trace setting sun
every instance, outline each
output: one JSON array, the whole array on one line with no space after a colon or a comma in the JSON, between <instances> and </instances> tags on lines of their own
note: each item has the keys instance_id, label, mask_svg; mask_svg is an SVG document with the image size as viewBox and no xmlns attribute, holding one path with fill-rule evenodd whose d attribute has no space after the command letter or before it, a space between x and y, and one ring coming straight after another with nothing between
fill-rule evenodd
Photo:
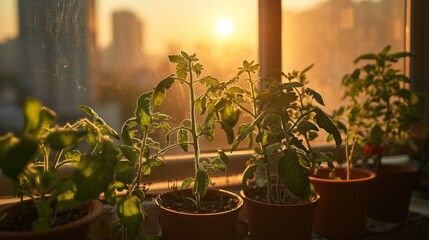
<instances>
[{"instance_id":1,"label":"setting sun","mask_svg":"<svg viewBox=\"0 0 429 240\"><path fill-rule=\"evenodd\" d=\"M216 30L217 33L222 36L226 36L230 35L233 31L233 25L232 21L228 18L222 18L217 21L215 26Z\"/></svg>"}]
</instances>

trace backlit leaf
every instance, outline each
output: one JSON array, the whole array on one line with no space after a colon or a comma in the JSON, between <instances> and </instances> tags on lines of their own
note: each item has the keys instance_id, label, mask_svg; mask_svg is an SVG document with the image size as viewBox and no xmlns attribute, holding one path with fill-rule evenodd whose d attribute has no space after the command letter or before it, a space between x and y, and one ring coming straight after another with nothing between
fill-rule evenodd
<instances>
[{"instance_id":1,"label":"backlit leaf","mask_svg":"<svg viewBox=\"0 0 429 240\"><path fill-rule=\"evenodd\" d=\"M135 115L136 121L139 125L146 126L150 126L152 120L151 119L152 110L150 104L150 103L152 96L152 92L147 92L143 94L138 97L137 102L137 106L135 111Z\"/></svg>"},{"instance_id":2,"label":"backlit leaf","mask_svg":"<svg viewBox=\"0 0 429 240\"><path fill-rule=\"evenodd\" d=\"M159 106L163 101L165 99L166 93L167 90L170 89L174 82L174 78L172 75L159 82L157 86L155 87L153 95L153 102L154 106Z\"/></svg>"},{"instance_id":3,"label":"backlit leaf","mask_svg":"<svg viewBox=\"0 0 429 240\"><path fill-rule=\"evenodd\" d=\"M71 146L77 143L82 137L86 136L88 132L86 131L81 131L70 129L62 129L49 134L49 135L46 140L54 150L60 150Z\"/></svg>"},{"instance_id":4,"label":"backlit leaf","mask_svg":"<svg viewBox=\"0 0 429 240\"><path fill-rule=\"evenodd\" d=\"M207 171L206 170L198 169L196 175L194 183L194 192L203 197L205 196L207 190L210 183L209 175Z\"/></svg>"},{"instance_id":5,"label":"backlit leaf","mask_svg":"<svg viewBox=\"0 0 429 240\"><path fill-rule=\"evenodd\" d=\"M125 227L128 230L132 232L137 232L139 229L144 219L144 215L141 208L141 204L142 204L140 200L137 196L132 195L130 196L126 195L126 196L120 198L117 203L117 210L118 216L121 221L121 222Z\"/></svg>"}]
</instances>

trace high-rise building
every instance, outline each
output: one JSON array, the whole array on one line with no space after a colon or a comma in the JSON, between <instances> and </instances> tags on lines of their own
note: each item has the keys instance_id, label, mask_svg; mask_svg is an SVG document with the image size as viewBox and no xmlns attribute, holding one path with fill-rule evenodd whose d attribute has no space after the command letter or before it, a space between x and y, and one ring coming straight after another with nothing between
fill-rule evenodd
<instances>
[{"instance_id":1,"label":"high-rise building","mask_svg":"<svg viewBox=\"0 0 429 240\"><path fill-rule=\"evenodd\" d=\"M21 52L20 79L30 95L39 99L46 105L63 114L74 114L77 105L86 104L89 100L91 92L90 86L91 76L96 63L95 30L94 23L95 19L94 12L94 0L19 0L18 6L19 12L19 41L21 45Z\"/></svg>"},{"instance_id":2,"label":"high-rise building","mask_svg":"<svg viewBox=\"0 0 429 240\"><path fill-rule=\"evenodd\" d=\"M114 12L112 18L112 30L113 38L112 43L106 51L104 59L104 71L112 72L116 75L132 75L132 73L142 66L143 50L143 25L141 20L133 13L126 11L121 11L119 12Z\"/></svg>"}]
</instances>

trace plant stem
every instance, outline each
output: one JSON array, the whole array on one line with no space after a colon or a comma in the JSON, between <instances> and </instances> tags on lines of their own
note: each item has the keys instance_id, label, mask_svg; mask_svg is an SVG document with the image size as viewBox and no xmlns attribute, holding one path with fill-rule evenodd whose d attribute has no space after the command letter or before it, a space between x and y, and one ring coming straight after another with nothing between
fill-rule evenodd
<instances>
[{"instance_id":1,"label":"plant stem","mask_svg":"<svg viewBox=\"0 0 429 240\"><path fill-rule=\"evenodd\" d=\"M198 138L197 131L196 115L195 102L195 96L194 81L192 71L192 61L189 61L189 76L190 74L189 83L189 88L190 100L189 102L190 108L191 130L192 140L194 151L194 164L195 176L197 176L197 174L200 168L199 157L200 159L200 151ZM195 190L196 203L197 211L199 211L201 207L201 197L199 192Z\"/></svg>"},{"instance_id":2,"label":"plant stem","mask_svg":"<svg viewBox=\"0 0 429 240\"><path fill-rule=\"evenodd\" d=\"M255 86L256 80L255 83L252 79L252 76L250 70L247 70L246 72L248 76L248 81L251 92L251 96L253 113L251 116L252 116L254 120L255 120L258 115L258 110L256 100L256 93ZM272 191L271 178L269 165L268 158L269 157L264 154L263 161L264 162L266 167L265 166L266 171L265 172L267 180L267 198L269 202L273 202L274 201L274 197ZM259 123L256 123L257 131L259 135L262 131L261 132L261 127ZM264 150L264 145L260 142L259 141L259 146L261 150Z\"/></svg>"},{"instance_id":3,"label":"plant stem","mask_svg":"<svg viewBox=\"0 0 429 240\"><path fill-rule=\"evenodd\" d=\"M58 150L55 156L54 161L51 166L51 170L56 169L58 165L58 164L63 152L64 152L64 149L61 149L59 152Z\"/></svg>"},{"instance_id":4,"label":"plant stem","mask_svg":"<svg viewBox=\"0 0 429 240\"><path fill-rule=\"evenodd\" d=\"M143 136L141 142L140 152L139 155L138 172L130 188L130 190L128 193L128 194L130 197L134 189L140 185L141 171L142 173L143 163L148 159L145 159L143 155L146 145L146 141L148 134L148 130L149 130L147 126L145 126L143 130Z\"/></svg>"}]
</instances>

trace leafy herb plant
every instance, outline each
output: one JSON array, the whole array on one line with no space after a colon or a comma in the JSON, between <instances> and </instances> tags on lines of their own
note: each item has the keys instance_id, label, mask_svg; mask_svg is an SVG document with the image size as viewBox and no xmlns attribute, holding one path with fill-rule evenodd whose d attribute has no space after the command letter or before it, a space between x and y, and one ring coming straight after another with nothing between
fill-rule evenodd
<instances>
[{"instance_id":1,"label":"leafy herb plant","mask_svg":"<svg viewBox=\"0 0 429 240\"><path fill-rule=\"evenodd\" d=\"M84 106L79 107L93 119L83 118L72 124L68 123L63 126L56 125L57 113L42 105L37 99L27 98L24 104L24 126L21 137L17 137L11 132L0 138L0 165L2 172L13 180L16 193L22 199L27 196L32 200L37 211L37 218L27 230L44 230L54 225L59 215L58 213L76 208L89 199L97 199L101 193L107 190L108 185L113 181L118 158L117 157L118 152L110 137L119 138L116 132L103 121L91 108ZM77 167L70 178L62 178L57 175L58 168L66 164L70 164ZM84 153L78 150L78 146L84 147L89 150Z\"/></svg>"},{"instance_id":2,"label":"leafy herb plant","mask_svg":"<svg viewBox=\"0 0 429 240\"><path fill-rule=\"evenodd\" d=\"M187 153L190 146L193 151L194 176L185 179L181 185L181 189L186 189L193 183L193 192L194 198L189 200L193 201L197 212L201 211L201 202L204 197L209 186L214 184L210 179L210 174L217 171L225 172L228 158L222 149L218 149L216 157L202 159L200 155L200 138L204 137L209 140L213 140L214 136L215 125L220 125L227 135L228 142L232 143L234 136L232 126L238 121L238 114L227 100L221 97L221 90L224 84L214 77L210 76L200 77L204 66L198 62L199 60L195 54L190 55L182 51L180 55L172 55L168 57L171 62L176 64L176 73L163 80L155 87L153 95L153 102L154 106L159 106L163 101L166 95L167 90L176 82L183 84L188 90L189 96L189 118L183 119L180 126L174 127L165 135L169 143L172 136L176 135L177 142L171 143L170 148L179 147ZM202 116L206 117L201 120Z\"/></svg>"},{"instance_id":3,"label":"leafy herb plant","mask_svg":"<svg viewBox=\"0 0 429 240\"><path fill-rule=\"evenodd\" d=\"M117 216L119 221L114 224L115 233L117 238L129 239L129 236L137 236L135 235L145 236L142 228L142 224L146 218L145 210L142 203L145 199L145 194L148 189L147 185L143 181L143 177L150 175L152 171L152 168L163 164L161 156L168 148L161 149L161 144L151 137L159 130L171 130L166 120L170 120L170 116L157 112L153 112L152 103L153 91L142 94L138 98L134 116L128 119L123 125L121 135L123 144L119 146L121 159L118 163L115 180L115 182L110 185L106 195L107 200L116 207ZM117 196L116 191L124 191L126 194Z\"/></svg>"},{"instance_id":4,"label":"leafy herb plant","mask_svg":"<svg viewBox=\"0 0 429 240\"><path fill-rule=\"evenodd\" d=\"M354 61L356 64L365 61L369 62L358 67L349 74L345 75L342 80L342 84L346 87L344 98L349 100L349 104L341 107L334 113L336 121L340 122L339 127L345 130L351 129L352 133L348 133L356 144L356 150L364 154L364 158L373 158L375 162L375 169L380 166L381 157L384 152L384 148L393 144L410 145L412 149L416 149L416 145L406 137L410 134L409 130L412 125L420 121L416 112L417 106L424 102L424 98L422 94L410 91L410 79L393 65L413 55L407 52L390 53L391 47L387 45L381 52L361 55ZM344 115L347 123L348 127L340 120Z\"/></svg>"},{"instance_id":5,"label":"leafy herb plant","mask_svg":"<svg viewBox=\"0 0 429 240\"><path fill-rule=\"evenodd\" d=\"M284 204L303 199L311 199L312 195L308 176L311 169L316 168L322 162L331 160L328 154L313 151L310 142L317 137L320 128L324 129L335 142L338 147L341 143L341 135L331 119L320 107L313 105L311 100L315 100L318 105L325 105L322 96L315 91L305 86L308 81L305 74L312 66L307 68L300 72L296 71L281 75L287 80L283 83L275 79L257 78L252 77L259 70L259 65L252 62L244 61L235 78L228 83L223 92L227 99L237 108L245 112L251 117L252 121L241 125L238 130L238 134L232 145L231 151L235 150L241 142L248 139L257 143L249 165L244 171L242 185L246 194L257 192L254 197L262 201L278 204ZM244 78L249 88L239 87L238 82ZM256 89L261 82L266 87L261 90ZM259 192L265 195L260 197Z\"/></svg>"}]
</instances>

